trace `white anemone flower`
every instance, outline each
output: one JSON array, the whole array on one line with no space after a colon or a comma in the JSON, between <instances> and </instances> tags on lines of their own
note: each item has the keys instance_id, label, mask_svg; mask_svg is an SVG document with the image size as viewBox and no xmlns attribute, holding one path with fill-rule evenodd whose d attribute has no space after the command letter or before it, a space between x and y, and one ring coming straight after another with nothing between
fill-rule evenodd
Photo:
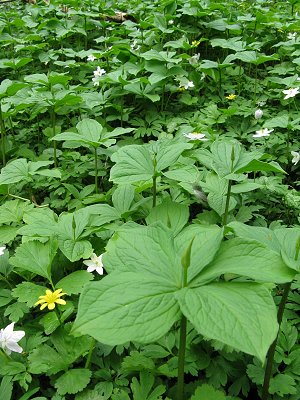
<instances>
[{"instance_id":1,"label":"white anemone flower","mask_svg":"<svg viewBox=\"0 0 300 400\"><path fill-rule=\"evenodd\" d=\"M281 91L285 94L284 100L285 99L286 99L294 97L298 94L299 94L299 88L291 88L289 89Z\"/></svg>"},{"instance_id":2,"label":"white anemone flower","mask_svg":"<svg viewBox=\"0 0 300 400\"><path fill-rule=\"evenodd\" d=\"M185 89L188 90L186 89L193 88L195 86L193 82L193 81L182 80L179 85L179 88L183 89L181 90Z\"/></svg>"},{"instance_id":3,"label":"white anemone flower","mask_svg":"<svg viewBox=\"0 0 300 400\"><path fill-rule=\"evenodd\" d=\"M87 270L88 272L92 272L96 271L99 275L103 275L104 272L103 267L104 267L103 264L102 260L103 254L102 254L99 256L98 256L94 253L93 253L90 260L86 260L82 262L87 266L88 266Z\"/></svg>"},{"instance_id":4,"label":"white anemone flower","mask_svg":"<svg viewBox=\"0 0 300 400\"><path fill-rule=\"evenodd\" d=\"M196 54L191 57L190 56L189 62L191 65L195 65L199 63L200 55L200 53L198 53Z\"/></svg>"},{"instance_id":5,"label":"white anemone flower","mask_svg":"<svg viewBox=\"0 0 300 400\"><path fill-rule=\"evenodd\" d=\"M14 333L14 322L13 322L5 328L0 330L0 346L8 355L12 352L16 352L21 353L23 350L21 346L19 346L17 342L21 340L25 335L25 331L15 331Z\"/></svg>"},{"instance_id":6,"label":"white anemone flower","mask_svg":"<svg viewBox=\"0 0 300 400\"><path fill-rule=\"evenodd\" d=\"M3 255L6 248L5 246L1 246L0 249L0 256L2 256Z\"/></svg>"},{"instance_id":7,"label":"white anemone flower","mask_svg":"<svg viewBox=\"0 0 300 400\"><path fill-rule=\"evenodd\" d=\"M289 34L288 32L287 38L291 40L296 38L297 34L296 32L290 32Z\"/></svg>"},{"instance_id":8,"label":"white anemone flower","mask_svg":"<svg viewBox=\"0 0 300 400\"><path fill-rule=\"evenodd\" d=\"M92 62L96 60L96 57L92 54L91 54L87 57L87 61L92 61Z\"/></svg>"},{"instance_id":9,"label":"white anemone flower","mask_svg":"<svg viewBox=\"0 0 300 400\"><path fill-rule=\"evenodd\" d=\"M190 140L198 140L205 141L209 139L205 138L205 134L194 132L190 132L192 133L184 133L183 135Z\"/></svg>"},{"instance_id":10,"label":"white anemone flower","mask_svg":"<svg viewBox=\"0 0 300 400\"><path fill-rule=\"evenodd\" d=\"M260 119L263 115L263 111L261 109L257 109L254 114L255 119Z\"/></svg>"},{"instance_id":11,"label":"white anemone flower","mask_svg":"<svg viewBox=\"0 0 300 400\"><path fill-rule=\"evenodd\" d=\"M296 164L298 163L300 159L300 155L299 152L291 151L291 155L293 156L292 162L294 165L298 165Z\"/></svg>"},{"instance_id":12,"label":"white anemone flower","mask_svg":"<svg viewBox=\"0 0 300 400\"><path fill-rule=\"evenodd\" d=\"M257 133L252 136L255 138L267 137L271 135L269 134L275 130L273 129L263 128L261 129L255 132Z\"/></svg>"},{"instance_id":13,"label":"white anemone flower","mask_svg":"<svg viewBox=\"0 0 300 400\"><path fill-rule=\"evenodd\" d=\"M106 70L101 68L98 66L97 65L97 69L92 73L94 73L94 77L99 77L103 76L106 72Z\"/></svg>"}]
</instances>

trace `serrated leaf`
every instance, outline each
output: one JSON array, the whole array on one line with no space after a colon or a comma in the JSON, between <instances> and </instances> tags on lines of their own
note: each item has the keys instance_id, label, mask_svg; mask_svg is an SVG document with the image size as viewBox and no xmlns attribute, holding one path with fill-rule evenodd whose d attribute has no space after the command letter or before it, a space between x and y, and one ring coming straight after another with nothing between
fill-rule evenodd
<instances>
[{"instance_id":1,"label":"serrated leaf","mask_svg":"<svg viewBox=\"0 0 300 400\"><path fill-rule=\"evenodd\" d=\"M13 240L17 235L18 227L10 226L0 226L0 243L2 244L6 244Z\"/></svg>"},{"instance_id":2,"label":"serrated leaf","mask_svg":"<svg viewBox=\"0 0 300 400\"><path fill-rule=\"evenodd\" d=\"M12 201L7 201L1 206L0 207L0 223L3 224L9 224L13 222L19 223L22 221L23 215L24 213L28 212L34 208L34 206L32 203L19 200L10 200Z\"/></svg>"},{"instance_id":3,"label":"serrated leaf","mask_svg":"<svg viewBox=\"0 0 300 400\"><path fill-rule=\"evenodd\" d=\"M29 167L26 159L24 159L20 158L11 162L1 169L0 180L0 184L8 184L17 183L23 181L25 184L25 182L29 182L31 181L31 177L29 174Z\"/></svg>"},{"instance_id":4,"label":"serrated leaf","mask_svg":"<svg viewBox=\"0 0 300 400\"><path fill-rule=\"evenodd\" d=\"M18 302L16 303L11 304L7 307L6 308L4 314L4 316L9 316L9 319L14 322L18 322L24 315L24 314L29 312L29 309L25 303Z\"/></svg>"},{"instance_id":5,"label":"serrated leaf","mask_svg":"<svg viewBox=\"0 0 300 400\"><path fill-rule=\"evenodd\" d=\"M65 292L69 295L73 294L77 294L81 293L85 284L94 279L94 275L86 271L76 271L66 276L56 283L55 287L58 288L62 288L63 292Z\"/></svg>"},{"instance_id":6,"label":"serrated leaf","mask_svg":"<svg viewBox=\"0 0 300 400\"><path fill-rule=\"evenodd\" d=\"M278 329L276 310L272 297L268 290L264 286L253 283L225 283L214 283L194 289L186 288L176 293L182 311L194 326L199 333L212 339L218 340L236 349L255 356L264 362L269 347L276 337ZM237 335L233 334L233 330L238 331Z\"/></svg>"},{"instance_id":7,"label":"serrated leaf","mask_svg":"<svg viewBox=\"0 0 300 400\"><path fill-rule=\"evenodd\" d=\"M48 375L56 374L58 372L66 369L69 365L67 360L63 359L63 357L53 349L53 348L46 344L40 346L31 352L28 357L29 365L29 372L33 374L38 374L45 373Z\"/></svg>"},{"instance_id":8,"label":"serrated leaf","mask_svg":"<svg viewBox=\"0 0 300 400\"><path fill-rule=\"evenodd\" d=\"M154 172L154 168L152 159L151 154L147 146L139 145L129 145L121 148L113 155L112 159L116 164L112 168L110 174L110 180L118 184L126 184L141 181L147 181L152 179Z\"/></svg>"},{"instance_id":9,"label":"serrated leaf","mask_svg":"<svg viewBox=\"0 0 300 400\"><path fill-rule=\"evenodd\" d=\"M51 265L58 248L57 241L53 240L49 240L46 244L35 241L31 241L23 243L18 247L13 258L10 259L10 262L14 267L34 273L43 277L51 281Z\"/></svg>"},{"instance_id":10,"label":"serrated leaf","mask_svg":"<svg viewBox=\"0 0 300 400\"><path fill-rule=\"evenodd\" d=\"M212 386L207 384L204 384L197 388L194 394L191 398L190 400L224 400L228 399L226 397L221 391L217 390Z\"/></svg>"},{"instance_id":11,"label":"serrated leaf","mask_svg":"<svg viewBox=\"0 0 300 400\"><path fill-rule=\"evenodd\" d=\"M57 392L62 395L69 394L75 394L83 390L88 384L90 380L91 376L91 371L87 369L79 368L75 369L71 369L69 370L57 379L54 385L57 389Z\"/></svg>"},{"instance_id":12,"label":"serrated leaf","mask_svg":"<svg viewBox=\"0 0 300 400\"><path fill-rule=\"evenodd\" d=\"M271 378L270 382L269 393L272 394L278 393L277 394L282 397L289 394L293 394L297 393L296 384L297 386L297 384L294 378L286 374L277 374L275 377Z\"/></svg>"},{"instance_id":13,"label":"serrated leaf","mask_svg":"<svg viewBox=\"0 0 300 400\"><path fill-rule=\"evenodd\" d=\"M40 296L45 294L45 289L43 286L37 285L31 282L23 282L19 284L12 291L12 295L13 297L18 299L19 303L20 302L26 303L28 307L33 307L33 306L37 301L39 297Z\"/></svg>"}]
</instances>

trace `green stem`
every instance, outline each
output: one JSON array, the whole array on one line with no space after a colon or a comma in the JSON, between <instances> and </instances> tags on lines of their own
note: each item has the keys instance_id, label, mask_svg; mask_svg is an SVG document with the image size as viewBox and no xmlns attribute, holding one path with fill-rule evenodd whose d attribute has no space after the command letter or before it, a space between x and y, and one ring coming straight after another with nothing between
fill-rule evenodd
<instances>
[{"instance_id":1,"label":"green stem","mask_svg":"<svg viewBox=\"0 0 300 400\"><path fill-rule=\"evenodd\" d=\"M95 348L96 340L93 338L91 342L90 348L86 359L85 368L88 369L91 363L91 359L94 348Z\"/></svg>"},{"instance_id":2,"label":"green stem","mask_svg":"<svg viewBox=\"0 0 300 400\"><path fill-rule=\"evenodd\" d=\"M264 379L262 391L262 395L261 399L263 400L267 400L269 395L269 388L270 380L272 376L272 370L274 357L278 338L278 333L276 338L269 349L267 356L267 363L266 365ZM285 307L288 297L292 282L291 282L284 284L284 291L280 302L277 317L279 326L279 330L280 328Z\"/></svg>"},{"instance_id":3,"label":"green stem","mask_svg":"<svg viewBox=\"0 0 300 400\"><path fill-rule=\"evenodd\" d=\"M5 278L1 273L0 275L0 280L1 280L7 284L10 288L11 289L13 289L14 288L7 279L8 278Z\"/></svg>"},{"instance_id":4,"label":"green stem","mask_svg":"<svg viewBox=\"0 0 300 400\"><path fill-rule=\"evenodd\" d=\"M183 315L181 319L180 332L179 354L178 357L178 370L177 391L177 400L183 400L184 398L184 370L185 358L186 340L187 324L187 320L185 316Z\"/></svg>"},{"instance_id":5,"label":"green stem","mask_svg":"<svg viewBox=\"0 0 300 400\"><path fill-rule=\"evenodd\" d=\"M98 191L98 158L97 149L95 146L94 150L95 160L95 192L97 195Z\"/></svg>"},{"instance_id":6,"label":"green stem","mask_svg":"<svg viewBox=\"0 0 300 400\"><path fill-rule=\"evenodd\" d=\"M6 150L5 147L5 128L2 111L1 106L1 102L0 105L0 123L1 137L2 155L2 162L4 167L6 164L6 158L5 154Z\"/></svg>"},{"instance_id":7,"label":"green stem","mask_svg":"<svg viewBox=\"0 0 300 400\"><path fill-rule=\"evenodd\" d=\"M52 133L52 137L56 136L55 135L55 123L56 123L55 119L55 115L54 108L52 108L51 111L51 117ZM54 161L55 169L57 166L57 143L54 139L53 144L53 151Z\"/></svg>"},{"instance_id":8,"label":"green stem","mask_svg":"<svg viewBox=\"0 0 300 400\"><path fill-rule=\"evenodd\" d=\"M226 200L225 210L223 218L223 225L225 226L227 223L228 214L229 206L231 191L232 184L232 180L229 180L228 183L228 187L227 191Z\"/></svg>"},{"instance_id":9,"label":"green stem","mask_svg":"<svg viewBox=\"0 0 300 400\"><path fill-rule=\"evenodd\" d=\"M152 207L155 207L156 205L156 195L157 191L156 182L157 178L154 174L153 179L153 189L152 187L153 193L153 200Z\"/></svg>"}]
</instances>

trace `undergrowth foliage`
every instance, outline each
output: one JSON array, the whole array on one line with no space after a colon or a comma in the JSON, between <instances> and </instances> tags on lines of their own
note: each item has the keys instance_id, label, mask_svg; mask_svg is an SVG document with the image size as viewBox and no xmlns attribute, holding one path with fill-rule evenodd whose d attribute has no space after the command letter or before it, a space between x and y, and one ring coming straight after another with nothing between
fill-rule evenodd
<instances>
[{"instance_id":1,"label":"undergrowth foliage","mask_svg":"<svg viewBox=\"0 0 300 400\"><path fill-rule=\"evenodd\" d=\"M41 1L0 3L0 311L0 400L281 400L300 400L299 334L300 286L300 199L298 191L299 162L300 26L299 1L181 0Z\"/></svg>"}]
</instances>

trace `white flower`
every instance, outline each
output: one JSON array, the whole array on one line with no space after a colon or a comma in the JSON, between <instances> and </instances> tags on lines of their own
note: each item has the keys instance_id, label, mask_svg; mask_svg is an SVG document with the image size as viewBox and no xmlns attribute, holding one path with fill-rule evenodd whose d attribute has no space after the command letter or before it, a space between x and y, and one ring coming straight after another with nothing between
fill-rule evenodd
<instances>
[{"instance_id":1,"label":"white flower","mask_svg":"<svg viewBox=\"0 0 300 400\"><path fill-rule=\"evenodd\" d=\"M266 103L265 101L258 101L257 104L259 107L263 107Z\"/></svg>"},{"instance_id":2,"label":"white flower","mask_svg":"<svg viewBox=\"0 0 300 400\"><path fill-rule=\"evenodd\" d=\"M255 119L260 119L263 115L263 111L261 109L257 109L254 114Z\"/></svg>"},{"instance_id":3,"label":"white flower","mask_svg":"<svg viewBox=\"0 0 300 400\"><path fill-rule=\"evenodd\" d=\"M300 159L300 155L299 152L291 151L292 156L293 156L292 162L294 165L298 165L296 164L298 163Z\"/></svg>"},{"instance_id":4,"label":"white flower","mask_svg":"<svg viewBox=\"0 0 300 400\"><path fill-rule=\"evenodd\" d=\"M0 256L2 256L3 255L6 248L7 247L3 246L1 247L0 248Z\"/></svg>"},{"instance_id":5,"label":"white flower","mask_svg":"<svg viewBox=\"0 0 300 400\"><path fill-rule=\"evenodd\" d=\"M270 136L270 133L274 131L274 129L263 128L261 129L255 132L257 133L252 136L255 138L257 138Z\"/></svg>"},{"instance_id":6,"label":"white flower","mask_svg":"<svg viewBox=\"0 0 300 400\"><path fill-rule=\"evenodd\" d=\"M92 54L91 54L87 57L87 61L92 61L92 62L96 60L96 57Z\"/></svg>"},{"instance_id":7,"label":"white flower","mask_svg":"<svg viewBox=\"0 0 300 400\"><path fill-rule=\"evenodd\" d=\"M99 86L100 83L99 78L100 77L96 77L92 78L92 79L94 86Z\"/></svg>"},{"instance_id":8,"label":"white flower","mask_svg":"<svg viewBox=\"0 0 300 400\"><path fill-rule=\"evenodd\" d=\"M287 38L290 39L295 39L297 34L296 32L290 32L289 34L288 32Z\"/></svg>"},{"instance_id":9,"label":"white flower","mask_svg":"<svg viewBox=\"0 0 300 400\"><path fill-rule=\"evenodd\" d=\"M99 275L103 275L104 271L103 268L103 264L102 260L103 254L102 254L99 256L98 256L94 253L93 253L90 260L87 260L83 261L84 264L88 266L87 271L90 272L96 271Z\"/></svg>"},{"instance_id":10,"label":"white flower","mask_svg":"<svg viewBox=\"0 0 300 400\"><path fill-rule=\"evenodd\" d=\"M172 20L168 20L170 21L168 22L170 25L174 24L174 20L170 19Z\"/></svg>"},{"instance_id":11,"label":"white flower","mask_svg":"<svg viewBox=\"0 0 300 400\"><path fill-rule=\"evenodd\" d=\"M209 139L205 138L205 134L194 132L190 132L192 133L184 133L183 135L190 140L200 140L205 141Z\"/></svg>"},{"instance_id":12,"label":"white flower","mask_svg":"<svg viewBox=\"0 0 300 400\"><path fill-rule=\"evenodd\" d=\"M196 54L191 57L190 56L189 63L192 65L198 64L200 56L200 53L198 53Z\"/></svg>"},{"instance_id":13,"label":"white flower","mask_svg":"<svg viewBox=\"0 0 300 400\"><path fill-rule=\"evenodd\" d=\"M0 334L0 346L7 354L11 354L11 352L16 352L20 353L23 351L22 347L17 344L18 341L22 339L25 335L25 331L13 331L14 327L14 322L13 322L4 329L1 329Z\"/></svg>"},{"instance_id":14,"label":"white flower","mask_svg":"<svg viewBox=\"0 0 300 400\"><path fill-rule=\"evenodd\" d=\"M299 88L291 88L289 89L281 91L286 95L284 98L285 99L291 98L295 96L299 93Z\"/></svg>"},{"instance_id":15,"label":"white flower","mask_svg":"<svg viewBox=\"0 0 300 400\"><path fill-rule=\"evenodd\" d=\"M188 81L186 82L180 82L179 87L182 88L186 89L186 90L190 88L193 88L194 87L194 83L192 81Z\"/></svg>"},{"instance_id":16,"label":"white flower","mask_svg":"<svg viewBox=\"0 0 300 400\"><path fill-rule=\"evenodd\" d=\"M103 69L98 66L97 65L97 69L92 73L94 73L94 77L100 77L106 73L106 70Z\"/></svg>"},{"instance_id":17,"label":"white flower","mask_svg":"<svg viewBox=\"0 0 300 400\"><path fill-rule=\"evenodd\" d=\"M137 40L134 40L132 44L131 43L130 47L132 51L136 51L140 49L140 45L139 47Z\"/></svg>"}]
</instances>

